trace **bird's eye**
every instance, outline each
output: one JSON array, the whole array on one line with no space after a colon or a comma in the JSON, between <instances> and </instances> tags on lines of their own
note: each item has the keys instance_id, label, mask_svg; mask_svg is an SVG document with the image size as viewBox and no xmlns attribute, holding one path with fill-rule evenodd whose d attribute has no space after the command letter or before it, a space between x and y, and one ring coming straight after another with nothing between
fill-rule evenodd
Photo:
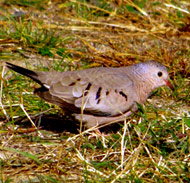
<instances>
[{"instance_id":1,"label":"bird's eye","mask_svg":"<svg viewBox=\"0 0 190 183\"><path fill-rule=\"evenodd\" d=\"M159 71L157 75L160 77L161 77L163 73Z\"/></svg>"}]
</instances>

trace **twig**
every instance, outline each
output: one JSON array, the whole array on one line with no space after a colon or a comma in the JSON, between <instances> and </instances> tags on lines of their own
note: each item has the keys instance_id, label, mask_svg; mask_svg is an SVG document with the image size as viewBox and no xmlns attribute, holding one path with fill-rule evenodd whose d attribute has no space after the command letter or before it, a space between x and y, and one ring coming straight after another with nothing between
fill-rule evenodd
<instances>
[{"instance_id":1,"label":"twig","mask_svg":"<svg viewBox=\"0 0 190 183\"><path fill-rule=\"evenodd\" d=\"M9 117L5 109L4 108L2 100L3 94L3 80L4 82L3 78L4 80L5 66L3 66L1 77L2 79L1 78L1 83L0 96L0 105L4 114L5 115L7 120L9 120Z\"/></svg>"}]
</instances>

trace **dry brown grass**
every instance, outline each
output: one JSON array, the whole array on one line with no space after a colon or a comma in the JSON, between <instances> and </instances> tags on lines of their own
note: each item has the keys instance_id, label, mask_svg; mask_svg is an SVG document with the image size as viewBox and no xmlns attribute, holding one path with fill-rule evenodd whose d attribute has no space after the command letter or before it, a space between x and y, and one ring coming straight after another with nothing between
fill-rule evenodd
<instances>
[{"instance_id":1,"label":"dry brown grass","mask_svg":"<svg viewBox=\"0 0 190 183\"><path fill-rule=\"evenodd\" d=\"M1 9L0 14L0 54L2 70L1 79L1 94L0 131L1 135L0 156L0 166L1 182L142 182L190 182L189 165L190 106L190 55L190 1L153 1L137 1L125 0L105 1L101 0L79 1L72 0L64 1L15 1L3 0L0 5ZM120 126L114 125L108 129L104 129L102 135L98 135L91 131L85 131L81 134L77 134L77 129L72 120L66 118L57 107L43 102L36 96L32 95L34 84L27 79L3 69L3 63L7 60L17 64L23 65L36 70L60 70L58 71L81 69L98 66L124 66L150 59L157 60L168 67L172 81L175 86L175 91L173 92L166 88L158 89L147 102L145 107ZM35 124L37 131L32 127L31 122Z\"/></svg>"}]
</instances>

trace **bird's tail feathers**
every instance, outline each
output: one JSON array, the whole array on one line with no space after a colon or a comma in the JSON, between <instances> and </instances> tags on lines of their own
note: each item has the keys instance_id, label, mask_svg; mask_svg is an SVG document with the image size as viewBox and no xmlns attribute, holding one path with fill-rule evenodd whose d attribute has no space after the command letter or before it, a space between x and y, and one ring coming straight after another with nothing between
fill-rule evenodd
<instances>
[{"instance_id":1,"label":"bird's tail feathers","mask_svg":"<svg viewBox=\"0 0 190 183\"><path fill-rule=\"evenodd\" d=\"M6 62L6 66L10 69L18 73L28 77L32 79L37 82L37 83L42 84L39 79L39 75L35 72L31 70L18 66L8 62Z\"/></svg>"}]
</instances>

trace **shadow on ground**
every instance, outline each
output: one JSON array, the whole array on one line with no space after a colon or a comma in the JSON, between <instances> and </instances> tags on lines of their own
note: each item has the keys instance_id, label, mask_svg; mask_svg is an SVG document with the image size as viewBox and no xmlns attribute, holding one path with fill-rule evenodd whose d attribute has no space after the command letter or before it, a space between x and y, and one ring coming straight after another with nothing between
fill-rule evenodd
<instances>
[{"instance_id":1,"label":"shadow on ground","mask_svg":"<svg viewBox=\"0 0 190 183\"><path fill-rule=\"evenodd\" d=\"M79 132L79 122L74 119L74 117L70 116L61 116L61 117L55 114L49 114L47 115L39 116L33 119L33 120L38 128L45 130L50 131L57 133L69 132L71 133L78 134ZM116 123L118 124L114 124L101 128L100 130L101 132L110 133L115 133L119 130L121 129L122 123ZM20 118L16 120L15 124L19 125L22 128L30 128L31 126L31 122L26 118ZM84 128L83 130L85 130Z\"/></svg>"}]
</instances>

